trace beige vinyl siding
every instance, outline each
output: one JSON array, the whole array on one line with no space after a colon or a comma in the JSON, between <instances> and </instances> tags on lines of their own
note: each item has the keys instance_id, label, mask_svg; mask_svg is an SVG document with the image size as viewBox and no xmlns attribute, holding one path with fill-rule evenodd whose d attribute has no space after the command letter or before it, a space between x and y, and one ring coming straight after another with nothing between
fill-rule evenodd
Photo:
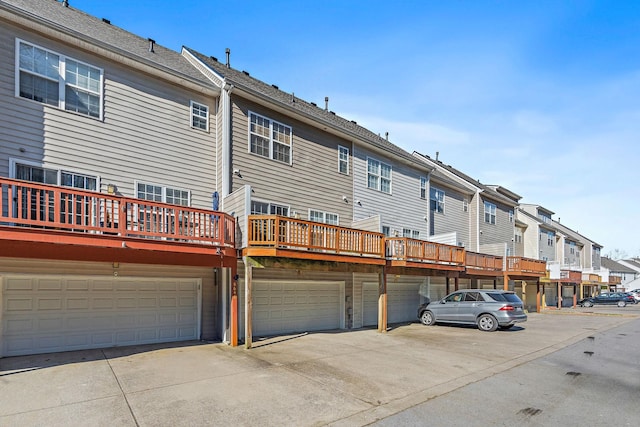
<instances>
[{"instance_id":1,"label":"beige vinyl siding","mask_svg":"<svg viewBox=\"0 0 640 427\"><path fill-rule=\"evenodd\" d=\"M439 189L445 192L445 204L444 213L435 212L430 210L430 231L431 235L438 235L455 232L457 241L453 244L457 245L461 243L464 247L469 248L470 243L469 232L469 220L470 208L465 212L463 209L463 200L470 197L433 179L430 184L431 186Z\"/></svg>"},{"instance_id":2,"label":"beige vinyl siding","mask_svg":"<svg viewBox=\"0 0 640 427\"><path fill-rule=\"evenodd\" d=\"M380 220L380 215L376 215L370 217L354 221L353 222L352 227L358 229L376 232L382 232L381 226L382 227Z\"/></svg>"},{"instance_id":3,"label":"beige vinyl siding","mask_svg":"<svg viewBox=\"0 0 640 427\"><path fill-rule=\"evenodd\" d=\"M21 39L104 70L104 120L98 120L14 96L15 68L14 55L15 37L4 28L0 33L3 56L11 60L0 63L1 87L0 108L11 112L0 119L0 128L15 128L17 136L3 131L0 142L3 146L14 146L14 150L2 150L0 161L3 170L7 170L8 157L40 163L47 167L100 176L103 191L108 183L115 184L120 195L135 196L135 180L191 191L192 206L211 208L211 194L215 189L215 134L190 128L190 100L207 105L212 112L216 101L136 71L51 41L15 30L15 34Z\"/></svg>"},{"instance_id":4,"label":"beige vinyl siding","mask_svg":"<svg viewBox=\"0 0 640 427\"><path fill-rule=\"evenodd\" d=\"M539 255L538 259L545 259L549 261L553 261L557 260L556 236L554 232L545 228L539 227ZM553 239L553 245L551 246L548 245L548 233L551 232L553 233L552 241ZM564 260L558 260L562 263Z\"/></svg>"},{"instance_id":5,"label":"beige vinyl siding","mask_svg":"<svg viewBox=\"0 0 640 427\"><path fill-rule=\"evenodd\" d=\"M250 186L243 186L238 189L226 197L223 202L225 212L228 213L234 217L236 221L236 230L235 239L237 248L243 248L247 246L247 209L251 208L246 206L247 192L251 191Z\"/></svg>"},{"instance_id":6,"label":"beige vinyl siding","mask_svg":"<svg viewBox=\"0 0 640 427\"><path fill-rule=\"evenodd\" d=\"M479 252L479 231L484 223L484 207L482 199L478 193L475 193L469 203L469 236L470 244L467 249L475 252Z\"/></svg>"},{"instance_id":7,"label":"beige vinyl siding","mask_svg":"<svg viewBox=\"0 0 640 427\"><path fill-rule=\"evenodd\" d=\"M420 177L426 176L426 172L415 169L360 146L354 146L353 154L354 199L362 204L354 203L354 220L360 220L379 215L382 226L389 226L392 236L396 231L401 237L403 228L419 231L421 239L427 240L429 235L428 223L425 219L429 214L428 200L420 198ZM369 157L392 166L392 173L391 194L386 193L367 187L367 157Z\"/></svg>"},{"instance_id":8,"label":"beige vinyl siding","mask_svg":"<svg viewBox=\"0 0 640 427\"><path fill-rule=\"evenodd\" d=\"M181 278L191 278L202 279L202 324L201 329L202 339L209 340L221 339L218 324L218 288L215 284L214 269L202 267L189 267L137 264L120 263L118 269L114 268L112 263L47 260L39 260L8 258L0 258L0 274L19 273L28 274L98 276L113 276L116 271L119 277L128 278L136 277Z\"/></svg>"},{"instance_id":9,"label":"beige vinyl siding","mask_svg":"<svg viewBox=\"0 0 640 427\"><path fill-rule=\"evenodd\" d=\"M233 114L232 135L232 167L241 170L242 179L233 175L232 192L244 185L252 185L252 199L290 206L290 212L296 211L302 219L308 219L308 209L318 210L338 214L340 226L352 226L352 176L338 173L338 145L351 148L351 143L303 123L240 98L232 95ZM291 127L292 133L291 165L250 153L249 148L249 132L248 117L249 111ZM348 203L343 200L343 195L347 197Z\"/></svg>"}]
</instances>

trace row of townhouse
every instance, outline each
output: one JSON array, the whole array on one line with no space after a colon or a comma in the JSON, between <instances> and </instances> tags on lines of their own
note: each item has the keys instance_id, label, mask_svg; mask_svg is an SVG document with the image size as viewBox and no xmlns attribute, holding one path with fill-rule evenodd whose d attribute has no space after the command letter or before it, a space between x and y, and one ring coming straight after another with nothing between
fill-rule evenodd
<instances>
[{"instance_id":1,"label":"row of townhouse","mask_svg":"<svg viewBox=\"0 0 640 427\"><path fill-rule=\"evenodd\" d=\"M184 46L178 53L54 0L0 0L0 301L0 356L199 339L251 346L254 337L297 332L375 327L384 332L389 324L414 320L419 303L461 288L501 288L517 290L531 310L540 310L568 288L572 296L602 285L598 245L552 220L550 211L519 203L520 196L503 187L484 185L452 167L420 153L410 153L329 109L306 101L231 67L229 51L223 62ZM553 232L553 250L541 244L548 232ZM572 269L580 270L580 279L563 279Z\"/></svg>"}]
</instances>

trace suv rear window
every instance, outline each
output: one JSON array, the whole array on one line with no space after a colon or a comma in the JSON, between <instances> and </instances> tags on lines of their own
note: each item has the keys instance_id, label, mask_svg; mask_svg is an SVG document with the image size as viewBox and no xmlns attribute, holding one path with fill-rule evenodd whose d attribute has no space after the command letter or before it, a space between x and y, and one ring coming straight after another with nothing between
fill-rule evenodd
<instances>
[{"instance_id":1,"label":"suv rear window","mask_svg":"<svg viewBox=\"0 0 640 427\"><path fill-rule=\"evenodd\" d=\"M500 302L505 302L520 303L522 302L518 296L516 294L512 293L501 293L489 292L486 294L494 300Z\"/></svg>"}]
</instances>

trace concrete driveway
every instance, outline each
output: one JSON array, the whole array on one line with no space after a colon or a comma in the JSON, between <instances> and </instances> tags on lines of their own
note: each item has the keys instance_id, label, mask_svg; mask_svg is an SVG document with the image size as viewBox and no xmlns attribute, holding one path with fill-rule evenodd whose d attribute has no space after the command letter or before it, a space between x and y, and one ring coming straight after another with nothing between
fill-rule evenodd
<instances>
[{"instance_id":1,"label":"concrete driveway","mask_svg":"<svg viewBox=\"0 0 640 427\"><path fill-rule=\"evenodd\" d=\"M442 326L426 327L419 324L397 325L384 335L372 330L307 334L267 339L256 343L254 349L232 348L223 344L183 343L176 345L143 346L40 355L0 359L0 426L79 425L105 426L212 425L216 424L298 426L335 425L364 425L440 395L553 352L599 331L609 329L637 318L632 315L600 315L592 313L563 313L553 314L530 314L527 322L508 331L485 333L474 328Z\"/></svg>"}]
</instances>

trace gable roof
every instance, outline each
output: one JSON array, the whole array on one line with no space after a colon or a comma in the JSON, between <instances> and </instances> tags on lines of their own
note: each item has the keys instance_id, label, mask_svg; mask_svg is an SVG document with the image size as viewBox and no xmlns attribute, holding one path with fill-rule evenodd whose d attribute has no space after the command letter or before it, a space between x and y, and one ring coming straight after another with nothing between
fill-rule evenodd
<instances>
[{"instance_id":1,"label":"gable roof","mask_svg":"<svg viewBox=\"0 0 640 427\"><path fill-rule=\"evenodd\" d=\"M193 84L192 89L203 91L208 89L212 91L215 87L185 59L180 53L164 47L154 42L152 53L150 49L150 40L124 30L104 20L99 19L73 7L67 7L61 2L49 0L14 0L10 2L0 1L0 18L4 18L33 32L38 32L51 39L58 39L71 44L80 49L89 50L93 53L101 55L114 62L124 62L131 67L138 67L142 65L155 69L168 76L176 76L176 82L185 81Z\"/></svg>"},{"instance_id":2,"label":"gable roof","mask_svg":"<svg viewBox=\"0 0 640 427\"><path fill-rule=\"evenodd\" d=\"M451 166L447 165L440 161L432 158L427 155L414 151L413 155L428 164L433 164L437 171L438 168L447 171L479 190L483 197L489 198L495 201L498 201L506 205L514 207L518 206L518 202L504 195L487 185L482 184L479 180L476 180Z\"/></svg>"},{"instance_id":3,"label":"gable roof","mask_svg":"<svg viewBox=\"0 0 640 427\"><path fill-rule=\"evenodd\" d=\"M616 272L629 273L633 274L637 272L636 271L618 262L607 257L602 256L601 259L601 265L611 271Z\"/></svg>"},{"instance_id":4,"label":"gable roof","mask_svg":"<svg viewBox=\"0 0 640 427\"><path fill-rule=\"evenodd\" d=\"M233 92L239 91L263 103L272 108L277 107L287 114L292 114L306 118L308 123L321 128L330 128L342 135L378 149L391 154L416 168L426 171L432 170L428 166L418 160L408 152L395 145L386 139L357 124L330 111L297 97L292 93L288 93L281 90L275 85L271 85L253 77L247 71L240 71L219 62L216 58L208 56L183 45L183 54L190 55L214 72L221 79L220 84L224 83L233 85Z\"/></svg>"}]
</instances>

